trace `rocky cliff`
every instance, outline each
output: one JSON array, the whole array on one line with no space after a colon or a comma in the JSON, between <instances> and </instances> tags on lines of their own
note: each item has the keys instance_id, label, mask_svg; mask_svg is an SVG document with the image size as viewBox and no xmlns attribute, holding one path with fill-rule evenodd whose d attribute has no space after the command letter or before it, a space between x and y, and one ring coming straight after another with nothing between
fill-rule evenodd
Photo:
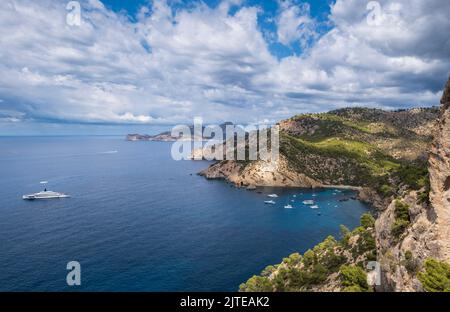
<instances>
[{"instance_id":1,"label":"rocky cliff","mask_svg":"<svg viewBox=\"0 0 450 312\"><path fill-rule=\"evenodd\" d=\"M441 100L441 116L439 121L437 135L431 149L429 160L430 183L431 189L430 198L431 204L435 218L437 230L437 239L440 246L439 255L442 259L450 260L450 78L446 86L444 93Z\"/></svg>"},{"instance_id":2,"label":"rocky cliff","mask_svg":"<svg viewBox=\"0 0 450 312\"><path fill-rule=\"evenodd\" d=\"M425 187L420 192L412 191L405 191L400 198L393 200L385 210L381 212L376 222L376 235L378 254L378 258L381 264L383 282L380 289L387 291L422 291L423 287L418 278L418 272L423 266L426 259L433 258L446 262L450 262L450 117L450 78L446 85L441 101L441 109L435 138L430 149L428 165L429 175L429 200L427 197L428 191Z\"/></svg>"},{"instance_id":3,"label":"rocky cliff","mask_svg":"<svg viewBox=\"0 0 450 312\"><path fill-rule=\"evenodd\" d=\"M367 120L370 124L358 124L366 129L380 129L380 123L384 134L387 125L395 127L390 128L391 142L385 142L379 137L373 135L379 131L362 134L354 130L333 132L340 137L369 143L392 158L388 159L394 163L398 160L402 168L409 162L408 169L399 171L398 167L393 166L386 180L385 192L379 192L371 186L360 191L369 201L376 197L382 197L377 204L379 209L377 219L372 221L370 216L362 216L361 226L351 232L344 230L341 241L337 241L330 237L303 255L294 254L277 265L266 268L260 276L254 276L240 287L240 291L433 291L450 291L450 77L441 98L441 111L413 110L390 113L379 112L375 115L368 110L362 109L338 111L332 114L341 117ZM308 122L293 123L288 121L282 123L287 132L297 137L317 135L323 139L323 127L309 120ZM367 274L374 274L365 266L369 260L375 260L380 264L381 283L373 288L367 282ZM411 141L392 149L392 143L401 136ZM425 168L426 176L418 175L414 166ZM426 144L422 139L434 133L432 144ZM411 146L415 143L420 149L409 155ZM429 154L427 163L422 161L426 150ZM292 166L292 160L287 160L287 167ZM324 182L316 178L315 183ZM327 134L337 129L333 127ZM364 158L356 158L360 163Z\"/></svg>"}]
</instances>

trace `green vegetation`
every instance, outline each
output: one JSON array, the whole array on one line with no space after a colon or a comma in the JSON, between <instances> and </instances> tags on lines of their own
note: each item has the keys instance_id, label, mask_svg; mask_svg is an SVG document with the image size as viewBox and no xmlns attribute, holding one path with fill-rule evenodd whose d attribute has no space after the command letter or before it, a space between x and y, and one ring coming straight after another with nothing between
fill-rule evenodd
<instances>
[{"instance_id":1,"label":"green vegetation","mask_svg":"<svg viewBox=\"0 0 450 312\"><path fill-rule=\"evenodd\" d=\"M428 173L426 167L420 157L424 153L429 142L429 136L416 134L413 130L415 123L420 126L421 120L412 121L404 114L395 116L392 112L362 108L349 108L323 113L298 115L288 120L282 129L280 141L280 151L288 160L293 169L326 184L342 184L364 186L368 186L378 191L381 196L388 197L395 195L401 186L406 185L408 189L419 190L428 184Z\"/></svg>"},{"instance_id":2,"label":"green vegetation","mask_svg":"<svg viewBox=\"0 0 450 312\"><path fill-rule=\"evenodd\" d=\"M409 225L410 224L409 209L409 205L405 203L398 199L395 202L395 209L394 211L395 215L395 219L393 224L391 228L391 232L392 234L395 238L399 238L404 232Z\"/></svg>"},{"instance_id":3,"label":"green vegetation","mask_svg":"<svg viewBox=\"0 0 450 312\"><path fill-rule=\"evenodd\" d=\"M361 218L361 226L352 231L348 230L345 226L341 226L341 240L337 240L332 236L328 236L325 240L303 254L295 253L286 258L278 265L265 267L260 276L254 276L245 283L240 285L240 291L307 291L322 284L329 278L331 274L341 272L344 264L355 262L356 258L369 261L373 259L376 255L376 250L373 227L374 225L374 218L369 214L364 214ZM364 283L359 281L358 283L342 285L348 290L355 286L359 286L358 291L367 291L368 287ZM344 268L344 277L345 275L348 270ZM350 259L345 255L351 255ZM351 273L348 277L352 277Z\"/></svg>"},{"instance_id":4,"label":"green vegetation","mask_svg":"<svg viewBox=\"0 0 450 312\"><path fill-rule=\"evenodd\" d=\"M365 271L361 267L350 265L344 265L340 268L339 275L341 284L344 288L343 291L352 292L364 292L369 291L369 287L367 281L367 275Z\"/></svg>"},{"instance_id":5,"label":"green vegetation","mask_svg":"<svg viewBox=\"0 0 450 312\"><path fill-rule=\"evenodd\" d=\"M384 197L388 197L394 195L396 190L393 186L385 184L384 184L378 189L378 193L384 196Z\"/></svg>"},{"instance_id":6,"label":"green vegetation","mask_svg":"<svg viewBox=\"0 0 450 312\"><path fill-rule=\"evenodd\" d=\"M272 284L270 280L266 277L258 276L254 276L248 280L245 284L241 284L240 289L240 291L247 292L269 292L273 291Z\"/></svg>"},{"instance_id":7,"label":"green vegetation","mask_svg":"<svg viewBox=\"0 0 450 312\"><path fill-rule=\"evenodd\" d=\"M429 183L428 171L427 167L419 167L411 165L402 165L395 170L395 175L397 175L404 184L408 185L411 189L416 190L423 188L421 187L426 187Z\"/></svg>"},{"instance_id":8,"label":"green vegetation","mask_svg":"<svg viewBox=\"0 0 450 312\"><path fill-rule=\"evenodd\" d=\"M361 216L360 221L361 226L367 229L367 228L371 228L374 227L375 223L375 219L374 218L371 214L367 213L366 213Z\"/></svg>"},{"instance_id":9,"label":"green vegetation","mask_svg":"<svg viewBox=\"0 0 450 312\"><path fill-rule=\"evenodd\" d=\"M413 257L412 252L408 250L409 251L406 251L404 255L404 259L402 262L408 272L408 273L412 274L416 273L419 267L419 265L417 261Z\"/></svg>"},{"instance_id":10,"label":"green vegetation","mask_svg":"<svg viewBox=\"0 0 450 312\"><path fill-rule=\"evenodd\" d=\"M428 258L424 263L424 270L418 274L418 278L422 284L425 290L429 292L450 292L450 264L443 262L437 260L432 258Z\"/></svg>"},{"instance_id":11,"label":"green vegetation","mask_svg":"<svg viewBox=\"0 0 450 312\"><path fill-rule=\"evenodd\" d=\"M280 152L288 159L290 163L296 170L320 181L331 184L340 184L374 186L385 182L390 172L400 166L393 158L384 154L371 144L362 142L342 139L333 137L317 142L311 142L282 133L281 134Z\"/></svg>"}]
</instances>

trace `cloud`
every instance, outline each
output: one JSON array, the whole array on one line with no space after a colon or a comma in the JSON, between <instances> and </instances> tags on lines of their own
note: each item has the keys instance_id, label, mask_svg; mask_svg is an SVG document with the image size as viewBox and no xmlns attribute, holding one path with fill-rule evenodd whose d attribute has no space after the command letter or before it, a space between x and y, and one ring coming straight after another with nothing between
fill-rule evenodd
<instances>
[{"instance_id":1,"label":"cloud","mask_svg":"<svg viewBox=\"0 0 450 312\"><path fill-rule=\"evenodd\" d=\"M443 0L420 1L416 0L380 1L382 17L377 25L367 23L367 2L356 0L337 0L330 8L329 22L333 25L327 33L317 37L317 24L307 4L281 1L275 21L278 41L287 46L299 44L304 53L281 58L271 53L262 28L258 21L262 8L239 1L225 1L213 9L200 1L175 10L163 0L156 0L149 6L143 7L133 22L121 13L110 11L98 0L82 1L82 22L79 27L66 24L66 1L5 0L0 2L0 97L0 117L2 121L50 121L59 123L160 124L189 123L194 116L201 116L208 122L231 120L239 122L274 121L302 112L323 111L340 107L360 105L387 108L436 105L450 68L450 39L446 31L450 28L450 2Z\"/></svg>"},{"instance_id":2,"label":"cloud","mask_svg":"<svg viewBox=\"0 0 450 312\"><path fill-rule=\"evenodd\" d=\"M317 23L310 15L310 5L307 3L302 3L296 4L290 1L280 1L281 11L277 19L277 34L279 42L285 45L290 45L295 42L298 42L303 49L309 46L310 43L318 37L318 33L316 31Z\"/></svg>"}]
</instances>

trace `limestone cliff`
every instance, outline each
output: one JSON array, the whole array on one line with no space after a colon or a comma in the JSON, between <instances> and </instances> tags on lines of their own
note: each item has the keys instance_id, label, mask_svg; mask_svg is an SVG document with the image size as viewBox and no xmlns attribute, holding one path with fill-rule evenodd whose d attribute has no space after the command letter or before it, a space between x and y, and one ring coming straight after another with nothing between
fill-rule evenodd
<instances>
[{"instance_id":1,"label":"limestone cliff","mask_svg":"<svg viewBox=\"0 0 450 312\"><path fill-rule=\"evenodd\" d=\"M442 259L450 260L450 79L448 80L441 102L442 106L438 132L432 147L429 160L430 183L431 187L430 200L435 218L437 230L437 239L440 246L439 254Z\"/></svg>"},{"instance_id":2,"label":"limestone cliff","mask_svg":"<svg viewBox=\"0 0 450 312\"><path fill-rule=\"evenodd\" d=\"M278 161L273 163L260 160L261 161L255 161L248 164L234 161L225 161L214 164L199 174L209 179L225 179L233 183L237 186L268 186L291 187L299 186L306 187L320 187L322 184L303 174L290 170L289 165L285 158L281 156Z\"/></svg>"},{"instance_id":3,"label":"limestone cliff","mask_svg":"<svg viewBox=\"0 0 450 312\"><path fill-rule=\"evenodd\" d=\"M442 106L436 134L429 156L430 199L426 201L426 189L422 190L422 193L414 191L405 192L400 199L394 200L379 216L376 222L376 235L378 254L378 260L381 264L382 272L382 283L379 290L390 291L423 291L422 286L417 277L418 272L426 259L431 257L446 262L450 262L450 132L450 78L446 86L441 101ZM407 214L402 214L398 211L403 209Z\"/></svg>"}]
</instances>

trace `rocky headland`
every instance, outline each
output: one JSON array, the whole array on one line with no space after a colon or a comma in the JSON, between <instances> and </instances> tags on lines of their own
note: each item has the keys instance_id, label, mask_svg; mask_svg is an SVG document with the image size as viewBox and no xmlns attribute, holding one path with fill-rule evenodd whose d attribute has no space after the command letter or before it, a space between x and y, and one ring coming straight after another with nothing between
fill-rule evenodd
<instances>
[{"instance_id":1,"label":"rocky headland","mask_svg":"<svg viewBox=\"0 0 450 312\"><path fill-rule=\"evenodd\" d=\"M374 216L366 214L361 217L361 226L351 231L342 226L340 239L329 237L302 255L295 253L286 258L279 264L267 267L260 275L254 276L240 286L240 291L450 291L450 78L445 87L440 108L415 109L390 112L372 109L354 108L339 110L323 114L300 115L281 122L282 136L280 166L273 166L273 172L263 172L264 165L260 163L241 164L220 162L213 165L201 174L211 178L223 178L239 185L249 183L265 185L271 180L276 181L276 185L311 187L333 184L361 186L360 198L373 203L379 209ZM377 282L377 271L370 267L371 263L379 266L379 281Z\"/></svg>"}]
</instances>

